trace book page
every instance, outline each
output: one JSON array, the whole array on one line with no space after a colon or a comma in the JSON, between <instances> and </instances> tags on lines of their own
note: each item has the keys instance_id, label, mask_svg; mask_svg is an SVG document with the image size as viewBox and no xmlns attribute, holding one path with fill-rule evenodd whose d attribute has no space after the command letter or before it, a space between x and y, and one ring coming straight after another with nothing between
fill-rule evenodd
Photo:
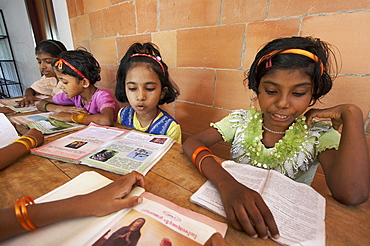
<instances>
[{"instance_id":1,"label":"book page","mask_svg":"<svg viewBox=\"0 0 370 246\"><path fill-rule=\"evenodd\" d=\"M31 149L31 153L55 159L77 163L79 163L80 159L89 154L93 152L102 145L113 139L122 135L130 131L113 127L108 127L97 125L91 122L90 125L83 129L69 135L56 140L45 145L43 145L37 148Z\"/></svg>"},{"instance_id":2,"label":"book page","mask_svg":"<svg viewBox=\"0 0 370 246\"><path fill-rule=\"evenodd\" d=\"M224 161L223 166L236 180L250 188L260 193L268 207L269 207L274 217L279 229L281 237L276 241L281 244L292 245L325 245L325 199L311 187L305 184L299 183L286 177L282 174L272 170L271 171L262 169L249 165L239 164L232 161ZM200 189L193 194L189 200L222 216L226 217L220 196L218 191L209 180Z\"/></svg>"},{"instance_id":3,"label":"book page","mask_svg":"<svg viewBox=\"0 0 370 246\"><path fill-rule=\"evenodd\" d=\"M3 113L0 113L0 137L1 135L0 142L0 148L2 148L6 146L13 141L14 141L19 137L17 132L13 125L11 123Z\"/></svg>"},{"instance_id":4,"label":"book page","mask_svg":"<svg viewBox=\"0 0 370 246\"><path fill-rule=\"evenodd\" d=\"M0 99L0 106L5 106L11 109L16 112L26 113L27 112L36 111L37 109L37 107L36 106L22 107L18 105L18 102L24 98L9 98L7 99Z\"/></svg>"},{"instance_id":5,"label":"book page","mask_svg":"<svg viewBox=\"0 0 370 246\"><path fill-rule=\"evenodd\" d=\"M315 191L312 187L302 183L298 183L286 177L282 174L272 170L269 175L269 177L264 190L262 196L274 216L280 232L280 237L277 241L282 244L295 245L325 245L325 198Z\"/></svg>"},{"instance_id":6,"label":"book page","mask_svg":"<svg viewBox=\"0 0 370 246\"><path fill-rule=\"evenodd\" d=\"M48 112L47 113L43 113L27 115L15 116L10 117L10 121L11 120L16 123L26 126L29 123L42 120L47 120L49 115L52 113Z\"/></svg>"},{"instance_id":7,"label":"book page","mask_svg":"<svg viewBox=\"0 0 370 246\"><path fill-rule=\"evenodd\" d=\"M49 119L32 122L28 123L27 126L32 129L32 128L36 129L40 131L45 135L56 134L54 133L59 133L76 130L80 128L82 128L86 126L82 124L73 123L69 123L50 118Z\"/></svg>"},{"instance_id":8,"label":"book page","mask_svg":"<svg viewBox=\"0 0 370 246\"><path fill-rule=\"evenodd\" d=\"M171 202L146 192L141 195L144 199L142 203L134 207L129 211L121 216L117 217L100 233L87 242L85 245L101 245L104 243L114 243L114 245L124 245L125 239L119 238L124 236L128 231L131 223L139 223L140 227L137 231L137 237L133 236L129 238L133 245L160 245L161 241L165 239L175 245L181 246L196 245L203 245L216 231L220 232L224 236L228 226L224 223L218 222L207 217L176 205ZM135 230L131 232L133 234Z\"/></svg>"},{"instance_id":9,"label":"book page","mask_svg":"<svg viewBox=\"0 0 370 246\"><path fill-rule=\"evenodd\" d=\"M0 243L1 246L17 246L21 245L34 246L46 245L44 246L55 245L65 246L76 245L84 245L91 237L99 232L117 216L124 210L102 217L97 217L91 216L72 219L56 223L33 231L29 233L22 234L4 241ZM65 184L54 190L35 200L36 203L40 203L62 199L77 195L86 194L102 187L112 182L113 181L95 172L91 171L89 172L85 172ZM138 187L134 190L135 194L130 193L130 195L138 195L144 191L142 188Z\"/></svg>"},{"instance_id":10,"label":"book page","mask_svg":"<svg viewBox=\"0 0 370 246\"><path fill-rule=\"evenodd\" d=\"M167 136L153 135L132 130L128 133L121 137L109 142L81 160L81 164L103 169L120 174L124 174L136 171L145 175L158 161L168 150L174 142L174 140Z\"/></svg>"},{"instance_id":11,"label":"book page","mask_svg":"<svg viewBox=\"0 0 370 246\"><path fill-rule=\"evenodd\" d=\"M266 170L243 164L239 164L232 161L226 161L221 164L225 170L229 172L236 180L249 188L259 192L263 189L267 178L268 171ZM202 185L200 189L191 196L190 201L208 209L226 218L226 216L221 199L219 192L216 188L210 181L206 181L206 183Z\"/></svg>"}]
</instances>

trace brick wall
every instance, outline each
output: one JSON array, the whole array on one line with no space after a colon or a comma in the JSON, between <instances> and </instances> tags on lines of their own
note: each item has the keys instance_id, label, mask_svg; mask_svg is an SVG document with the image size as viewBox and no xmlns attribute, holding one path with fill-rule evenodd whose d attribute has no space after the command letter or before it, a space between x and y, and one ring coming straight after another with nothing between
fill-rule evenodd
<instances>
[{"instance_id":1,"label":"brick wall","mask_svg":"<svg viewBox=\"0 0 370 246\"><path fill-rule=\"evenodd\" d=\"M73 39L75 47L83 46L93 53L102 66L102 80L98 85L103 88L114 90L115 84L115 74L120 60L128 47L134 42L144 42L151 41L159 46L164 60L170 68L170 74L180 88L181 96L173 103L162 107L178 120L182 127L184 138L205 128L212 122L216 121L227 115L232 109L249 108L250 92L243 87L244 72L248 69L259 47L274 38L295 35L318 37L336 46L341 53L336 56L341 58L341 70L332 90L316 107L327 107L341 103L353 103L359 106L367 116L370 109L370 0L337 0L315 1L277 0L133 0L129 1L117 0L67 0ZM215 147L221 156L228 157L227 150L221 145Z\"/></svg>"}]
</instances>

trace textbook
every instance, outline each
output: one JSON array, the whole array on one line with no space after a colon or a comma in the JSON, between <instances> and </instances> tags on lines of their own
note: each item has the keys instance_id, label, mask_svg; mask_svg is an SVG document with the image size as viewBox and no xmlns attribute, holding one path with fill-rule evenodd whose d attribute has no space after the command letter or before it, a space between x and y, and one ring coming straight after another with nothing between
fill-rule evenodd
<instances>
[{"instance_id":1,"label":"textbook","mask_svg":"<svg viewBox=\"0 0 370 246\"><path fill-rule=\"evenodd\" d=\"M276 171L263 169L249 165L236 163L232 161L226 161L222 163L223 168L227 171L240 183L260 193L273 215L277 224L280 234L280 238L274 241L284 245L309 245L316 246L325 245L325 209L326 203L325 198L312 188L311 186L297 182ZM210 181L206 181L190 198L192 202L212 211L226 218L226 216L218 190L214 186Z\"/></svg>"},{"instance_id":2,"label":"textbook","mask_svg":"<svg viewBox=\"0 0 370 246\"><path fill-rule=\"evenodd\" d=\"M128 208L103 217L97 217L91 216L72 219L56 223L9 239L0 243L0 245L23 245L27 246L54 245L66 246L75 245L100 245L109 240L112 234L125 227L139 219L143 220L139 235L136 237L137 245L160 245L161 241L165 238L174 245L203 245L214 233L218 232L224 237L228 226L225 223L219 222L205 216L176 205L169 201L147 192L141 187L135 187L127 196L136 196L140 195L144 198L142 203L132 208ZM77 195L85 194L100 188L108 184L112 181L101 175L93 171L85 172L58 188L35 200L36 204L61 199Z\"/></svg>"},{"instance_id":3,"label":"textbook","mask_svg":"<svg viewBox=\"0 0 370 246\"><path fill-rule=\"evenodd\" d=\"M161 158L171 147L175 141L171 138L167 136L149 134L133 130L129 130L112 127L102 126L92 123L85 128L37 148L31 149L31 153L37 155L67 162L78 164L82 164L120 174L124 174L136 171L145 175Z\"/></svg>"},{"instance_id":4,"label":"textbook","mask_svg":"<svg viewBox=\"0 0 370 246\"><path fill-rule=\"evenodd\" d=\"M85 127L85 125L81 124L65 122L50 118L49 117L50 114L54 114L52 112L48 112L46 113L32 114L28 115L16 116L10 117L11 120L16 123L24 126L28 126L30 129L34 128L40 131L45 135L56 134L58 134L79 129Z\"/></svg>"},{"instance_id":5,"label":"textbook","mask_svg":"<svg viewBox=\"0 0 370 246\"><path fill-rule=\"evenodd\" d=\"M0 106L8 107L9 108L18 113L23 113L30 112L38 110L35 106L22 107L18 105L18 102L24 98L8 98L6 99L0 99ZM37 99L40 100L46 98L50 98L47 96L39 95L35 97L39 98Z\"/></svg>"}]
</instances>

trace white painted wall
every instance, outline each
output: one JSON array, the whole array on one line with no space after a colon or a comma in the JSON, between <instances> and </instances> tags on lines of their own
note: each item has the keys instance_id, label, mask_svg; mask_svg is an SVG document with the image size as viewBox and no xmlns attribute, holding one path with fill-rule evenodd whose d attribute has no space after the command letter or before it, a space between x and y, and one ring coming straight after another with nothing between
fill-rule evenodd
<instances>
[{"instance_id":1,"label":"white painted wall","mask_svg":"<svg viewBox=\"0 0 370 246\"><path fill-rule=\"evenodd\" d=\"M24 89L28 88L33 82L39 79L41 75L39 70L34 51L35 45L32 29L26 9L24 0L0 0L0 8L3 12L9 35L18 70L23 88ZM73 49L73 43L70 28L66 0L53 0L56 21L60 39L68 49Z\"/></svg>"}]
</instances>

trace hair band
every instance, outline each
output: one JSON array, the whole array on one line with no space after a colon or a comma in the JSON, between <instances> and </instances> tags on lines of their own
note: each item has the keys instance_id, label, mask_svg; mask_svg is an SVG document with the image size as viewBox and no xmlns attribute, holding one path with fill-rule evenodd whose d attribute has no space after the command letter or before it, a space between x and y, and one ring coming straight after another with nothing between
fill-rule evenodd
<instances>
[{"instance_id":1,"label":"hair band","mask_svg":"<svg viewBox=\"0 0 370 246\"><path fill-rule=\"evenodd\" d=\"M265 55L258 61L257 66L259 66L265 59L266 61L266 68L270 68L272 66L272 62L271 60L272 56L273 56L279 53L282 54L296 54L305 56L309 58L318 63L319 63L321 71L321 76L324 72L324 68L323 64L315 54L306 50L300 49L289 49L285 50L279 49L281 50L276 50L269 53L270 54Z\"/></svg>"},{"instance_id":2,"label":"hair band","mask_svg":"<svg viewBox=\"0 0 370 246\"><path fill-rule=\"evenodd\" d=\"M60 70L62 70L63 66L63 63L67 65L69 67L79 75L83 78L86 78L82 73L71 64L62 58L59 58L58 61L55 62L54 66L58 68Z\"/></svg>"},{"instance_id":3,"label":"hair band","mask_svg":"<svg viewBox=\"0 0 370 246\"><path fill-rule=\"evenodd\" d=\"M143 53L134 53L136 54L132 54L130 57L130 58L138 56L145 56L151 58L157 62L159 63L157 64L159 64L161 68L163 73L165 73L165 70L163 64L161 62L161 57L159 56L155 56Z\"/></svg>"}]
</instances>

